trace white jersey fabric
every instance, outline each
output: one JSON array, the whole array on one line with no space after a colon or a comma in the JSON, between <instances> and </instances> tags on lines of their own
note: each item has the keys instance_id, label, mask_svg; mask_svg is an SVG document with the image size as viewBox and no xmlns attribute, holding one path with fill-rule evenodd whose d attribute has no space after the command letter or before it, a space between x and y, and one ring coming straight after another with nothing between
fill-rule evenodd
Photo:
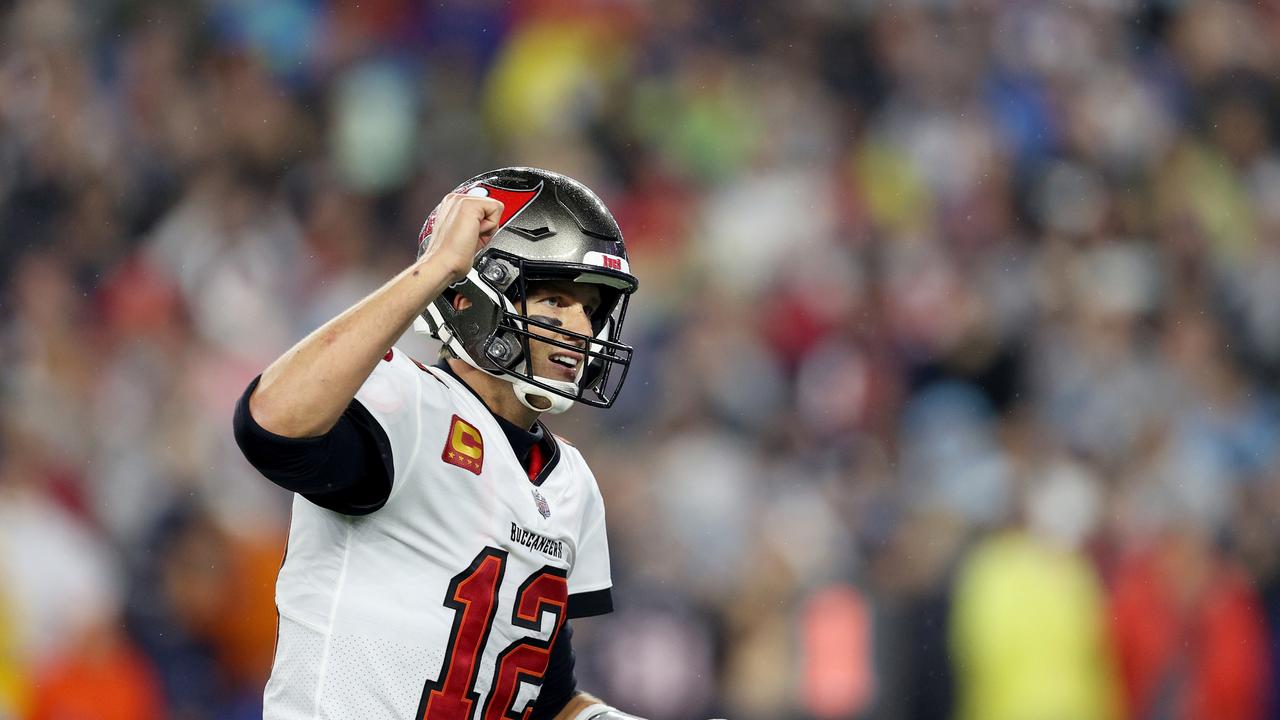
<instances>
[{"instance_id":1,"label":"white jersey fabric","mask_svg":"<svg viewBox=\"0 0 1280 720\"><path fill-rule=\"evenodd\" d=\"M491 413L470 390L443 370L423 367L396 349L377 367L355 396L386 431L393 452L394 479L386 505L365 516L347 516L295 496L287 552L278 578L276 599L280 617L276 655L264 699L264 720L460 720L520 717L536 698L552 640L578 600L600 600L611 584L603 502L593 476L577 449L557 439L558 459L535 487Z\"/></svg>"}]
</instances>

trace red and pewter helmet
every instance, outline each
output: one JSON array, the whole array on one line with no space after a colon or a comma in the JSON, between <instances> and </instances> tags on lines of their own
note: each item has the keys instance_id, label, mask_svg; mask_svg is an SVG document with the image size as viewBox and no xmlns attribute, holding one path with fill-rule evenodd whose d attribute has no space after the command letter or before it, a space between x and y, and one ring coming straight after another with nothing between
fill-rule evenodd
<instances>
[{"instance_id":1,"label":"red and pewter helmet","mask_svg":"<svg viewBox=\"0 0 1280 720\"><path fill-rule=\"evenodd\" d=\"M451 286L423 312L418 327L446 345L458 358L481 370L511 382L520 401L534 411L559 413L578 402L597 407L610 407L616 399L629 369L633 348L619 341L629 299L639 282L631 273L619 226L601 200L586 186L567 176L535 168L515 167L486 172L463 183L453 192L494 197L505 205L497 232L476 255L469 274ZM526 282L562 279L598 286L602 302L591 318L594 337L575 333L528 316ZM529 342L540 342L583 353L585 359L575 383L534 376ZM419 237L418 257L431 246L435 212L427 220ZM464 310L455 310L454 299L460 294L471 302ZM555 333L554 339L531 332L531 326ZM531 403L530 397L542 401L543 408Z\"/></svg>"}]
</instances>

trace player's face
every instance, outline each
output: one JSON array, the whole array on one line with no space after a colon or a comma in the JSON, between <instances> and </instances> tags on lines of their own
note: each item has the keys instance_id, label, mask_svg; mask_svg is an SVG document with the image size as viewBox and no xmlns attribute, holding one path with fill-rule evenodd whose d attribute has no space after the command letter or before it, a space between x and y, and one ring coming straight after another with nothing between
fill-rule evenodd
<instances>
[{"instance_id":1,"label":"player's face","mask_svg":"<svg viewBox=\"0 0 1280 720\"><path fill-rule=\"evenodd\" d=\"M600 307L601 299L599 290L592 285L564 280L530 282L527 289L526 311L528 316L567 331L588 336L592 336L591 315ZM569 350L546 343L531 341L529 347L532 360L533 375L555 380L576 382L581 376L586 359L582 352ZM529 326L534 335L553 338L583 348L584 342L540 327Z\"/></svg>"}]
</instances>

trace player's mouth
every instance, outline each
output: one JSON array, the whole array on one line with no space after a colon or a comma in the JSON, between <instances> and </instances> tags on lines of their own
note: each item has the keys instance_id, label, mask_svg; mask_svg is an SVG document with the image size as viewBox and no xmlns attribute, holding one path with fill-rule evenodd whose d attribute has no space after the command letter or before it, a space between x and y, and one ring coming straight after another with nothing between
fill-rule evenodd
<instances>
[{"instance_id":1,"label":"player's mouth","mask_svg":"<svg viewBox=\"0 0 1280 720\"><path fill-rule=\"evenodd\" d=\"M563 375L565 379L574 380L578 377L580 367L584 360L584 356L580 353L565 351L558 351L552 353L549 357L550 364L554 366L555 370L558 374Z\"/></svg>"}]
</instances>

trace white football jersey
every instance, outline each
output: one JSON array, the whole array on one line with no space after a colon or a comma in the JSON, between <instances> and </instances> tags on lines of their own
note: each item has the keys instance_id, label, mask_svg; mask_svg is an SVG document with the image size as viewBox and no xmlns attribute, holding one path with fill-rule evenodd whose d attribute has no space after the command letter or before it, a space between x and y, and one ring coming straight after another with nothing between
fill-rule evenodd
<instances>
[{"instance_id":1,"label":"white football jersey","mask_svg":"<svg viewBox=\"0 0 1280 720\"><path fill-rule=\"evenodd\" d=\"M487 720L522 717L537 697L553 641L571 608L606 599L611 582L603 503L593 475L576 449L556 439L558 454L535 487L493 416L469 389L441 369L423 367L396 349L375 370L355 396L383 427L391 444L395 477L387 504L366 516L350 516L324 509L297 495L286 554L275 592L280 617L276 655L265 693L264 720Z\"/></svg>"}]
</instances>

